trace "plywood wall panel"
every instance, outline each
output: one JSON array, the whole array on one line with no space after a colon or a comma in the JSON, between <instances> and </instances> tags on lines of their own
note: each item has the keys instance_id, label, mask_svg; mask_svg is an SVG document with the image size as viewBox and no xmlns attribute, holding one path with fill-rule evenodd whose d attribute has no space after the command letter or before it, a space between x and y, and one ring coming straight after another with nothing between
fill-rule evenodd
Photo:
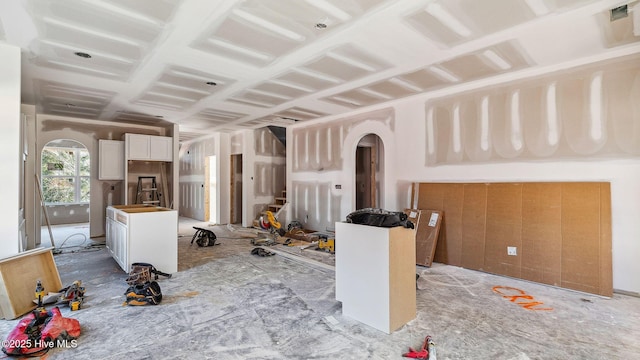
<instances>
[{"instance_id":1,"label":"plywood wall panel","mask_svg":"<svg viewBox=\"0 0 640 360\"><path fill-rule=\"evenodd\" d=\"M463 184L444 184L433 183L431 184L420 184L419 188L418 203L417 205L419 209L427 209L444 211L444 217L443 226L441 229L435 254L434 261L459 266L461 265L462 245L462 225L461 227L463 197L464 191ZM449 212L452 216L451 221L448 221L446 216Z\"/></svg>"},{"instance_id":2,"label":"plywood wall panel","mask_svg":"<svg viewBox=\"0 0 640 360\"><path fill-rule=\"evenodd\" d=\"M522 247L519 252L522 258L521 267L521 275L523 279L558 286L561 282L561 260L562 238L561 206L562 190L561 183L524 183L522 197Z\"/></svg>"},{"instance_id":3,"label":"plywood wall panel","mask_svg":"<svg viewBox=\"0 0 640 360\"><path fill-rule=\"evenodd\" d=\"M443 215L443 220L445 224L449 223L449 230L445 229L445 233L440 236L450 240L446 242L448 249L448 258L451 264L457 266L461 266L462 260L462 249L463 245L462 240L462 216L464 196L464 184L453 184L453 186L448 186L443 189L444 194ZM446 214L452 214L452 220L448 222Z\"/></svg>"},{"instance_id":4,"label":"plywood wall panel","mask_svg":"<svg viewBox=\"0 0 640 360\"><path fill-rule=\"evenodd\" d=\"M478 270L484 270L484 256L482 256L485 252L486 215L487 201L487 188L485 184L466 184L464 187L463 207L460 219L462 232L461 266L466 268Z\"/></svg>"},{"instance_id":5,"label":"plywood wall panel","mask_svg":"<svg viewBox=\"0 0 640 360\"><path fill-rule=\"evenodd\" d=\"M599 274L599 289L598 293L605 296L613 296L612 261L612 231L611 208L611 198L610 183L600 183L600 240L599 259L600 263Z\"/></svg>"},{"instance_id":6,"label":"plywood wall panel","mask_svg":"<svg viewBox=\"0 0 640 360\"><path fill-rule=\"evenodd\" d=\"M521 237L522 229L522 184L515 184L505 183L503 184L491 184L487 185L486 236L484 259L484 266L487 271L520 278L520 268L521 256L508 256L506 247L515 247L521 249L522 241Z\"/></svg>"},{"instance_id":7,"label":"plywood wall panel","mask_svg":"<svg viewBox=\"0 0 640 360\"><path fill-rule=\"evenodd\" d=\"M445 191L451 184L430 183L428 184L420 184L418 190L418 201L417 205L419 209L426 209L443 210L444 206L444 195Z\"/></svg>"},{"instance_id":8,"label":"plywood wall panel","mask_svg":"<svg viewBox=\"0 0 640 360\"><path fill-rule=\"evenodd\" d=\"M431 183L419 183L418 208L442 209L444 213L444 235L439 237L434 261L504 275L606 296L612 296L611 211L610 183L493 183L489 184ZM517 256L506 255L509 245L517 248Z\"/></svg>"},{"instance_id":9,"label":"plywood wall panel","mask_svg":"<svg viewBox=\"0 0 640 360\"><path fill-rule=\"evenodd\" d=\"M563 238L562 251L562 286L572 289L589 292L597 292L599 284L600 222L600 185L596 183L575 183L571 184L563 184L562 209L562 234Z\"/></svg>"}]
</instances>

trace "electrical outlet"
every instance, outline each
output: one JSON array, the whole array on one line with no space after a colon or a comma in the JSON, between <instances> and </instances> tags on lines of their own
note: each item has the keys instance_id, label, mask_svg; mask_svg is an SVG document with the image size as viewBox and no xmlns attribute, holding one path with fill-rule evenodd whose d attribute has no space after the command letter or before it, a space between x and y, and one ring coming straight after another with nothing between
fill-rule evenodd
<instances>
[{"instance_id":1,"label":"electrical outlet","mask_svg":"<svg viewBox=\"0 0 640 360\"><path fill-rule=\"evenodd\" d=\"M517 256L517 247L507 247L507 252L509 256Z\"/></svg>"}]
</instances>

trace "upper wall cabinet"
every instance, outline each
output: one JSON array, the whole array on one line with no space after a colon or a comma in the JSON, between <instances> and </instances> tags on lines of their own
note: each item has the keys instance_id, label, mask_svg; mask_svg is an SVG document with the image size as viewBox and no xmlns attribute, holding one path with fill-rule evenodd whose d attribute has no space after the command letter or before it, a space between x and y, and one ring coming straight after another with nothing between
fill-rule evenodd
<instances>
[{"instance_id":1,"label":"upper wall cabinet","mask_svg":"<svg viewBox=\"0 0 640 360\"><path fill-rule=\"evenodd\" d=\"M124 142L115 140L99 140L99 174L98 176L99 180L124 180Z\"/></svg>"},{"instance_id":2,"label":"upper wall cabinet","mask_svg":"<svg viewBox=\"0 0 640 360\"><path fill-rule=\"evenodd\" d=\"M169 137L135 134L125 134L125 143L127 160L165 161L170 162L173 160L173 139Z\"/></svg>"}]
</instances>

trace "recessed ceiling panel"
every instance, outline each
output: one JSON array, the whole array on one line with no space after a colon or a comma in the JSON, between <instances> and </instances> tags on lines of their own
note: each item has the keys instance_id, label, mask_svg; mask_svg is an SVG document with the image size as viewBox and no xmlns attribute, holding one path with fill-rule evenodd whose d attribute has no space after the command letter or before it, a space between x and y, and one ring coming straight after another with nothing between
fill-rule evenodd
<instances>
[{"instance_id":1,"label":"recessed ceiling panel","mask_svg":"<svg viewBox=\"0 0 640 360\"><path fill-rule=\"evenodd\" d=\"M343 81L323 74L317 73L302 69L294 69L277 78L274 80L291 83L306 89L307 88L317 91L325 89L340 83Z\"/></svg>"},{"instance_id":2,"label":"recessed ceiling panel","mask_svg":"<svg viewBox=\"0 0 640 360\"><path fill-rule=\"evenodd\" d=\"M432 72L425 69L421 69L419 70L397 76L399 78L416 85L426 90L429 89L433 89L450 83L437 76Z\"/></svg>"},{"instance_id":3,"label":"recessed ceiling panel","mask_svg":"<svg viewBox=\"0 0 640 360\"><path fill-rule=\"evenodd\" d=\"M368 93L359 91L357 89L344 92L323 98L322 100L345 106L353 108L357 108L374 104L383 101L380 97L369 94Z\"/></svg>"},{"instance_id":4,"label":"recessed ceiling panel","mask_svg":"<svg viewBox=\"0 0 640 360\"><path fill-rule=\"evenodd\" d=\"M147 125L153 125L159 122L163 121L163 117L158 115L147 114L138 112L129 111L121 110L122 111L117 111L115 116L112 121L124 122Z\"/></svg>"},{"instance_id":5,"label":"recessed ceiling panel","mask_svg":"<svg viewBox=\"0 0 640 360\"><path fill-rule=\"evenodd\" d=\"M90 58L84 58L75 54L75 49L64 44L47 41L36 43L39 55L36 59L36 63L49 66L63 68L74 71L78 70L94 76L113 78L111 77L124 77L130 74L136 64L131 60L124 58L110 56L109 54L92 53Z\"/></svg>"},{"instance_id":6,"label":"recessed ceiling panel","mask_svg":"<svg viewBox=\"0 0 640 360\"><path fill-rule=\"evenodd\" d=\"M45 81L36 81L35 86L38 90L40 103L43 104L43 113L77 117L96 118L111 101L115 93L90 88L55 82Z\"/></svg>"},{"instance_id":7,"label":"recessed ceiling panel","mask_svg":"<svg viewBox=\"0 0 640 360\"><path fill-rule=\"evenodd\" d=\"M236 80L217 74L213 74L194 69L191 69L178 66L172 66L165 71L158 80L158 83L161 83L173 86L177 88L181 88L188 89L194 92L212 94L222 90L235 82Z\"/></svg>"},{"instance_id":8,"label":"recessed ceiling panel","mask_svg":"<svg viewBox=\"0 0 640 360\"><path fill-rule=\"evenodd\" d=\"M474 0L440 0L427 3L425 7L409 15L406 19L411 26L429 39L449 47L527 22L535 18L538 14L543 15L550 11L549 7L544 0L484 0L480 1Z\"/></svg>"},{"instance_id":9,"label":"recessed ceiling panel","mask_svg":"<svg viewBox=\"0 0 640 360\"><path fill-rule=\"evenodd\" d=\"M259 66L263 66L296 49L336 30L381 3L382 0L369 1L357 0L336 1L320 0L315 1L250 0L242 2L229 11L226 18L214 24L212 30L204 37L194 43L194 47L222 56Z\"/></svg>"},{"instance_id":10,"label":"recessed ceiling panel","mask_svg":"<svg viewBox=\"0 0 640 360\"><path fill-rule=\"evenodd\" d=\"M495 69L484 61L479 54L468 54L440 63L439 65L450 73L457 77L462 81L466 81L483 77L497 73Z\"/></svg>"},{"instance_id":11,"label":"recessed ceiling panel","mask_svg":"<svg viewBox=\"0 0 640 360\"><path fill-rule=\"evenodd\" d=\"M269 93L277 94L287 98L291 99L310 94L312 90L295 84L292 84L275 80L263 83L253 88L253 89Z\"/></svg>"},{"instance_id":12,"label":"recessed ceiling panel","mask_svg":"<svg viewBox=\"0 0 640 360\"><path fill-rule=\"evenodd\" d=\"M401 77L395 77L379 82L360 89L358 90L379 99L381 101L386 101L411 95L422 92L423 89L409 80L406 80Z\"/></svg>"},{"instance_id":13,"label":"recessed ceiling panel","mask_svg":"<svg viewBox=\"0 0 640 360\"><path fill-rule=\"evenodd\" d=\"M137 0L133 1L129 0L104 0L105 3L110 3L119 8L125 9L129 16L132 16L148 22L154 22L165 23L169 21L177 10L182 2L182 0Z\"/></svg>"},{"instance_id":14,"label":"recessed ceiling panel","mask_svg":"<svg viewBox=\"0 0 640 360\"><path fill-rule=\"evenodd\" d=\"M176 95L172 95L164 93L151 91L148 91L136 101L133 103L137 104L156 107L170 109L178 110L182 110L191 106L197 101L192 98L187 98Z\"/></svg>"},{"instance_id":15,"label":"recessed ceiling panel","mask_svg":"<svg viewBox=\"0 0 640 360\"><path fill-rule=\"evenodd\" d=\"M35 63L39 65L106 78L128 78L137 67L142 58L165 30L165 22L177 8L180 2L157 1L157 8L162 10L157 13L153 11L136 12L131 6L122 6L121 2L66 0L68 1L28 0L25 7L32 16L33 23L38 32L38 38L32 43L31 48L36 58ZM91 58L75 58L75 52L87 53ZM139 2L151 5L149 0Z\"/></svg>"},{"instance_id":16,"label":"recessed ceiling panel","mask_svg":"<svg viewBox=\"0 0 640 360\"><path fill-rule=\"evenodd\" d=\"M278 105L286 102L292 100L292 98L285 96L253 89L249 89L240 93L239 93L228 99L228 101L238 102L251 105L263 107L269 107Z\"/></svg>"},{"instance_id":17,"label":"recessed ceiling panel","mask_svg":"<svg viewBox=\"0 0 640 360\"><path fill-rule=\"evenodd\" d=\"M210 122L219 123L227 123L241 118L246 116L246 114L217 109L210 109L210 108L201 111L194 116L199 119L204 119Z\"/></svg>"},{"instance_id":18,"label":"recessed ceiling panel","mask_svg":"<svg viewBox=\"0 0 640 360\"><path fill-rule=\"evenodd\" d=\"M518 49L513 43L503 43L449 60L438 64L440 68L444 69L462 81L466 81L515 70L529 66L524 54L520 53Z\"/></svg>"},{"instance_id":19,"label":"recessed ceiling panel","mask_svg":"<svg viewBox=\"0 0 640 360\"><path fill-rule=\"evenodd\" d=\"M348 44L332 50L324 56L304 65L300 68L310 70L317 73L329 75L332 78L336 78L342 81L350 81L384 70L390 66L376 56L370 54L354 45Z\"/></svg>"},{"instance_id":20,"label":"recessed ceiling panel","mask_svg":"<svg viewBox=\"0 0 640 360\"><path fill-rule=\"evenodd\" d=\"M407 22L415 29L427 38L443 45L450 46L463 41L465 37L452 30L439 21L432 15L423 10L419 10L419 11L407 17ZM470 33L470 30L466 30L464 34Z\"/></svg>"},{"instance_id":21,"label":"recessed ceiling panel","mask_svg":"<svg viewBox=\"0 0 640 360\"><path fill-rule=\"evenodd\" d=\"M43 24L46 37L42 42L50 42L64 45L74 51L80 51L89 53L95 56L95 52L106 54L111 56L134 60L140 60L143 50L141 44L129 40L129 39L111 36L101 33L87 33L76 29L48 24Z\"/></svg>"},{"instance_id":22,"label":"recessed ceiling panel","mask_svg":"<svg viewBox=\"0 0 640 360\"><path fill-rule=\"evenodd\" d=\"M446 10L453 14L464 24L468 25L473 33L471 37L476 37L492 33L527 22L535 18L536 16L532 9L526 4L527 0L452 0L442 1L438 1Z\"/></svg>"},{"instance_id":23,"label":"recessed ceiling panel","mask_svg":"<svg viewBox=\"0 0 640 360\"><path fill-rule=\"evenodd\" d=\"M173 66L168 68L163 72L155 83L141 95L136 103L143 104L155 103L159 102L174 109L185 109L191 106L198 101L223 89L228 85L234 82L232 79L195 70L177 66Z\"/></svg>"},{"instance_id":24,"label":"recessed ceiling panel","mask_svg":"<svg viewBox=\"0 0 640 360\"><path fill-rule=\"evenodd\" d=\"M305 120L310 120L322 117L330 114L326 113L299 107L294 107L278 112L274 114L275 116L296 121Z\"/></svg>"},{"instance_id":25,"label":"recessed ceiling panel","mask_svg":"<svg viewBox=\"0 0 640 360\"><path fill-rule=\"evenodd\" d=\"M277 105L277 104L264 101L259 101L247 99L244 95L245 94L241 94L241 97L232 97L225 100L232 103L234 103L244 105L263 108L269 108Z\"/></svg>"},{"instance_id":26,"label":"recessed ceiling panel","mask_svg":"<svg viewBox=\"0 0 640 360\"><path fill-rule=\"evenodd\" d=\"M28 10L37 18L36 26L45 24L62 28L75 29L79 32L89 33L98 36L123 38L131 42L148 43L154 42L163 30L164 23L158 19L148 15L148 11L141 13L132 11L131 6L123 7L113 2L101 1L91 1L71 0L59 1L37 0L28 0ZM180 2L172 2L169 10L174 12ZM166 7L170 3L159 0L158 5ZM46 33L42 35L47 37ZM70 42L74 40L69 38Z\"/></svg>"}]
</instances>

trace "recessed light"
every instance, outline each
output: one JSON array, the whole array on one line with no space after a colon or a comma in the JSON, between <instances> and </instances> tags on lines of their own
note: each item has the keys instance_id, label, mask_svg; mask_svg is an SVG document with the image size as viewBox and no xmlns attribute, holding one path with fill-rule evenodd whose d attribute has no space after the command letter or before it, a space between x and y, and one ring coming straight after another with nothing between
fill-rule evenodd
<instances>
[{"instance_id":1,"label":"recessed light","mask_svg":"<svg viewBox=\"0 0 640 360\"><path fill-rule=\"evenodd\" d=\"M91 58L92 56L90 54L82 52L75 52L74 54L77 56L84 58Z\"/></svg>"},{"instance_id":2,"label":"recessed light","mask_svg":"<svg viewBox=\"0 0 640 360\"><path fill-rule=\"evenodd\" d=\"M211 81L207 81L206 84L211 86L215 86L218 84L215 82Z\"/></svg>"}]
</instances>

